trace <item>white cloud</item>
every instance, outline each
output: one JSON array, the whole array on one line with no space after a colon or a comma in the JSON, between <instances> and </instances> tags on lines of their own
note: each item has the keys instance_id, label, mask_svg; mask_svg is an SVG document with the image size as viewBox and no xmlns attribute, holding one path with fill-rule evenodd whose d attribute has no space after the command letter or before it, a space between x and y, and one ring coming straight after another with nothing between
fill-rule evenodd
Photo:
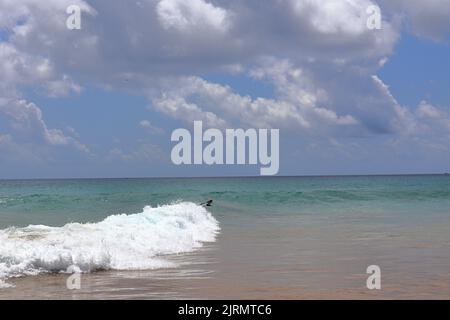
<instances>
[{"instance_id":1,"label":"white cloud","mask_svg":"<svg viewBox=\"0 0 450 320\"><path fill-rule=\"evenodd\" d=\"M102 86L112 90L127 90L146 95L154 108L175 119L182 121L204 120L208 125L217 127L234 126L271 127L284 128L298 133L359 136L381 134L409 136L417 130L432 131L434 122L440 133L445 127L445 113L438 107L421 105L415 111L399 105L381 79L375 76L390 56L401 32L397 19L402 12L416 34L439 40L449 31L449 2L433 0L427 2L416 0L379 1L383 9L382 30L369 30L366 25L368 7L377 2L366 0L279 0L275 1L241 0L191 1L171 0L131 2L64 0L0 0L0 27L6 30L7 40L0 43L0 99L8 102L0 104L0 113L6 115L14 132L9 133L14 141L34 141L51 146L70 146L87 150L79 141L61 130L48 128L39 107L23 99L20 91L31 86L52 97L81 92L81 86ZM218 73L245 75L269 85L275 90L272 98L247 96L226 85L204 80L201 75ZM72 31L66 29L66 8L70 3L82 6L82 30ZM153 124L144 120L139 125L144 129L153 130ZM134 152L123 153L124 159ZM424 132L420 138L427 139Z\"/></svg>"},{"instance_id":2,"label":"white cloud","mask_svg":"<svg viewBox=\"0 0 450 320\"><path fill-rule=\"evenodd\" d=\"M308 0L281 0L273 2L249 1L217 1L213 4L202 0L187 1L175 0L147 1L136 5L133 1L125 5L114 2L92 2L91 6L82 1L75 1L83 6L83 29L75 32L65 29L66 14L62 9L69 1L49 1L36 6L36 1L24 0L17 5L23 8L11 18L5 20L2 24L16 25L9 40L20 51L49 59L60 74L79 76L108 84L114 84L114 79L125 73L132 74L137 78L164 75L190 75L203 71L215 71L250 63L263 56L275 56L293 61L304 61L312 57L318 60L331 61L360 62L383 57L390 53L398 37L398 30L385 20L382 29L374 32L365 27L366 7L374 2L366 0L327 0L324 4ZM95 16L96 12L101 12L102 16Z\"/></svg>"},{"instance_id":3,"label":"white cloud","mask_svg":"<svg viewBox=\"0 0 450 320\"><path fill-rule=\"evenodd\" d=\"M262 127L282 128L299 132L303 130L315 130L319 127L330 127L343 125L352 126L359 122L350 115L338 115L334 111L318 105L321 100L325 101L326 93L321 89L316 89L300 70L293 69L283 60L275 72L272 64L267 72L260 68L253 72L252 76L269 77L274 82L278 92L279 99L257 98L253 99L249 96L243 96L236 93L229 87L209 82L197 77L190 77L179 80L168 88L163 89L161 96L152 97L153 103L158 109L175 118L188 122L195 120L204 120L208 126L221 128L234 125L242 125L248 127ZM292 77L296 78L298 82L292 81Z\"/></svg>"},{"instance_id":4,"label":"white cloud","mask_svg":"<svg viewBox=\"0 0 450 320\"><path fill-rule=\"evenodd\" d=\"M47 58L36 56L20 51L16 47L9 43L0 42L0 88L7 91L14 90L19 86L29 86L33 85L36 89L40 87L50 96L56 96L67 95L72 92L79 93L82 88L72 80L70 76L66 75L59 76L56 71L52 62Z\"/></svg>"},{"instance_id":5,"label":"white cloud","mask_svg":"<svg viewBox=\"0 0 450 320\"><path fill-rule=\"evenodd\" d=\"M19 84L32 84L36 81L45 81L50 77L51 71L51 64L49 60L41 57L37 57L21 52L14 46L8 43L0 42L0 78L2 81L2 86L9 85L13 86Z\"/></svg>"},{"instance_id":6,"label":"white cloud","mask_svg":"<svg viewBox=\"0 0 450 320\"><path fill-rule=\"evenodd\" d=\"M176 93L172 94L171 93L172 97L167 97L165 92L162 97L153 99L153 105L160 111L176 119L182 120L186 122L191 123L196 120L200 120L205 122L208 126L221 128L226 127L226 122L220 118L213 112L204 110L194 103L190 103L186 101L184 97L178 96L177 97Z\"/></svg>"},{"instance_id":7,"label":"white cloud","mask_svg":"<svg viewBox=\"0 0 450 320\"><path fill-rule=\"evenodd\" d=\"M160 0L156 7L157 14L160 22L165 29L175 29L180 32L184 33L189 32L199 32L212 29L221 32L225 32L228 28L229 24L227 11L223 8L217 7L203 0L193 0L189 1L179 0Z\"/></svg>"},{"instance_id":8,"label":"white cloud","mask_svg":"<svg viewBox=\"0 0 450 320\"><path fill-rule=\"evenodd\" d=\"M12 98L3 98L0 99L0 116L3 115L8 119L16 139L26 143L33 143L56 146L73 146L83 152L89 152L88 148L79 142L75 138L65 135L60 129L49 129L43 119L41 109L36 106L35 104L22 99Z\"/></svg>"},{"instance_id":9,"label":"white cloud","mask_svg":"<svg viewBox=\"0 0 450 320\"><path fill-rule=\"evenodd\" d=\"M81 86L76 83L67 75L63 75L62 79L60 80L53 80L49 81L45 84L45 88L48 96L53 97L67 96L71 93L75 93L79 94L82 90Z\"/></svg>"},{"instance_id":10,"label":"white cloud","mask_svg":"<svg viewBox=\"0 0 450 320\"><path fill-rule=\"evenodd\" d=\"M380 0L384 7L394 15L401 16L404 22L411 32L421 37L428 38L437 41L448 41L450 37L450 1L446 0Z\"/></svg>"},{"instance_id":11,"label":"white cloud","mask_svg":"<svg viewBox=\"0 0 450 320\"><path fill-rule=\"evenodd\" d=\"M318 1L308 0L304 1L294 0L289 0L296 14L303 18L307 16L312 28L321 33L337 35L347 34L348 35L353 35L368 34L368 29L366 25L367 21L367 16L365 13L368 7L374 3L370 1L355 1L343 0L339 1L331 0Z\"/></svg>"}]
</instances>

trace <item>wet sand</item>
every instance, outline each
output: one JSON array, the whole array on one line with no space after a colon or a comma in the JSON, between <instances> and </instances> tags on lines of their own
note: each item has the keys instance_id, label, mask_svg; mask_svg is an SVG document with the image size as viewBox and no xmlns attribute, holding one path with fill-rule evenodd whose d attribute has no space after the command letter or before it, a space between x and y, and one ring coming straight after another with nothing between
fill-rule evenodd
<instances>
[{"instance_id":1,"label":"wet sand","mask_svg":"<svg viewBox=\"0 0 450 320\"><path fill-rule=\"evenodd\" d=\"M381 233L378 228L368 229L364 232L353 233L348 227L344 230L338 226L322 224L320 231L300 223L290 224L288 220L274 219L273 223L266 221L252 226L251 231L224 226L216 242L208 244L196 252L169 257L180 267L148 271L105 271L81 275L81 290L67 290L66 285L67 274L52 274L19 278L8 280L16 286L0 290L0 299L450 299L449 243L440 238L413 235L397 230ZM380 265L382 272L382 290L368 290L366 286L366 267L372 264Z\"/></svg>"}]
</instances>

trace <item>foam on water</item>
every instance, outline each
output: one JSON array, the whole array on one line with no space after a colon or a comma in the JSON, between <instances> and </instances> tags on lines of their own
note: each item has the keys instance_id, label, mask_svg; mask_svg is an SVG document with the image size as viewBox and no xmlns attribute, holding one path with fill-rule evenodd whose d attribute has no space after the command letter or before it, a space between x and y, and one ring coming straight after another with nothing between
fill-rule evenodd
<instances>
[{"instance_id":1,"label":"foam on water","mask_svg":"<svg viewBox=\"0 0 450 320\"><path fill-rule=\"evenodd\" d=\"M174 266L164 258L164 255L189 252L201 247L203 242L213 242L220 228L216 219L204 208L193 203L183 202L154 208L147 206L141 213L128 215L124 214L110 216L98 223L71 223L61 227L50 227L42 225L33 225L23 228L11 227L0 231L0 287L10 285L4 281L9 278L25 275L34 275L45 272L65 272L70 266L75 265L83 272L90 272L98 270L136 270L151 269Z\"/></svg>"}]
</instances>

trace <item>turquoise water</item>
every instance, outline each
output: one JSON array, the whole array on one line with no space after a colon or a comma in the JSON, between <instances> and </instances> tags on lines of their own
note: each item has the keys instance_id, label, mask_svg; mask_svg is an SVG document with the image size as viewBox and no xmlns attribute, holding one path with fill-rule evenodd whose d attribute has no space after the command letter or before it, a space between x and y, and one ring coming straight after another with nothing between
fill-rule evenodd
<instances>
[{"instance_id":1,"label":"turquoise water","mask_svg":"<svg viewBox=\"0 0 450 320\"><path fill-rule=\"evenodd\" d=\"M407 220L418 215L423 218L450 214L450 176L361 176L359 177L318 177L222 178L156 179L108 179L74 180L0 180L0 228L11 226L26 226L30 224L42 224L52 226L61 226L69 222L97 222L112 214L140 212L145 205L155 206L180 201L190 201L198 203L210 198L214 200L213 212L224 221L232 215L254 216L263 215L293 215L324 214L330 217L354 213L359 215L375 213L384 213Z\"/></svg>"},{"instance_id":2,"label":"turquoise water","mask_svg":"<svg viewBox=\"0 0 450 320\"><path fill-rule=\"evenodd\" d=\"M450 175L425 175L419 176L290 177L147 179L33 180L0 180L0 299L9 297L78 298L65 288L64 281L51 278L40 278L38 287L28 274L61 272L73 263L89 273L89 285L81 291L84 298L295 298L393 298L450 298ZM365 286L367 265L380 265L383 275L383 291L368 293ZM212 198L215 204L206 211L196 204ZM110 273L93 272L110 269Z\"/></svg>"}]
</instances>

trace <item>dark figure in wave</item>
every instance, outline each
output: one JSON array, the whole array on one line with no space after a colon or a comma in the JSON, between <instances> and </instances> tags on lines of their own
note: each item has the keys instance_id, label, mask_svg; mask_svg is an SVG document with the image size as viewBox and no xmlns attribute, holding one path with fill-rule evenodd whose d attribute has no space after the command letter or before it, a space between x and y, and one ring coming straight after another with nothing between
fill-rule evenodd
<instances>
[{"instance_id":1,"label":"dark figure in wave","mask_svg":"<svg viewBox=\"0 0 450 320\"><path fill-rule=\"evenodd\" d=\"M200 204L202 206L211 207L212 205L213 200L209 200Z\"/></svg>"}]
</instances>

